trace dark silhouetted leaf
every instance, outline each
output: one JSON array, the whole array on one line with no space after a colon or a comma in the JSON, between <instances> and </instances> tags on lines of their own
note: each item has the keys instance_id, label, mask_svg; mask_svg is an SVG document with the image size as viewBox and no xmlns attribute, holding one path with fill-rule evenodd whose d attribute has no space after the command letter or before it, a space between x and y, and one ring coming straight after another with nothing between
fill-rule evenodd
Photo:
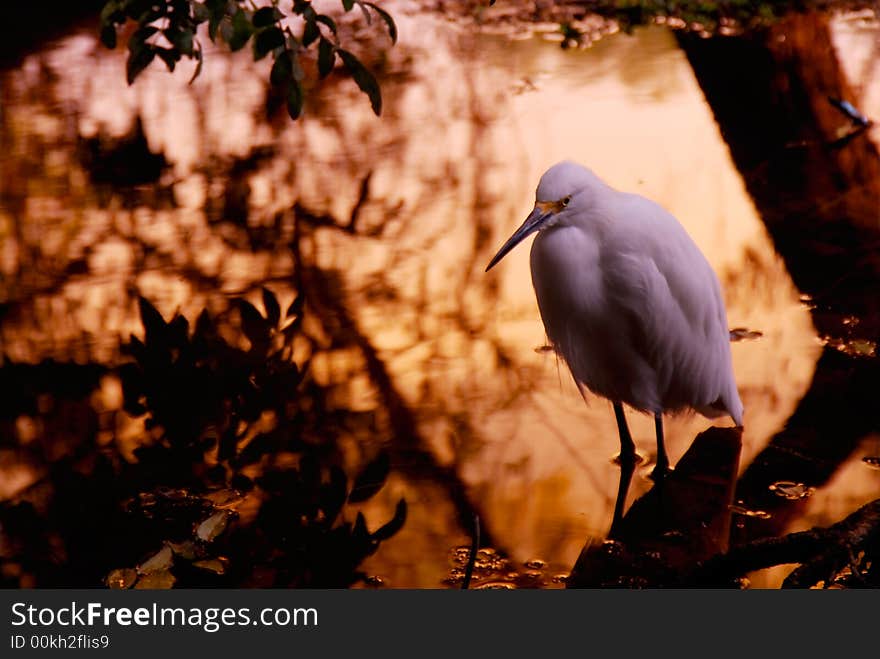
<instances>
[{"instance_id":1,"label":"dark silhouetted leaf","mask_svg":"<svg viewBox=\"0 0 880 659\"><path fill-rule=\"evenodd\" d=\"M310 15L306 19L303 31L302 39L301 39L303 46L307 47L315 41L320 35L318 26L314 16Z\"/></svg>"},{"instance_id":2,"label":"dark silhouetted leaf","mask_svg":"<svg viewBox=\"0 0 880 659\"><path fill-rule=\"evenodd\" d=\"M333 34L337 34L337 27L335 21L330 17L321 13L316 16L316 21L324 24L330 29Z\"/></svg>"},{"instance_id":3,"label":"dark silhouetted leaf","mask_svg":"<svg viewBox=\"0 0 880 659\"><path fill-rule=\"evenodd\" d=\"M211 12L207 5L196 1L192 6L193 19L197 25L198 24L209 20L211 16Z\"/></svg>"},{"instance_id":4,"label":"dark silhouetted leaf","mask_svg":"<svg viewBox=\"0 0 880 659\"><path fill-rule=\"evenodd\" d=\"M293 321L283 327L282 333L287 340L291 341L295 335L299 332L302 325L302 315L296 317Z\"/></svg>"},{"instance_id":5,"label":"dark silhouetted leaf","mask_svg":"<svg viewBox=\"0 0 880 659\"><path fill-rule=\"evenodd\" d=\"M289 81L292 77L292 51L285 50L278 54L273 64L270 74L270 81L273 86L279 86Z\"/></svg>"},{"instance_id":6,"label":"dark silhouetted leaf","mask_svg":"<svg viewBox=\"0 0 880 659\"><path fill-rule=\"evenodd\" d=\"M368 97L370 101L372 109L377 116L381 115L382 100L379 86L375 78L353 54L343 49L338 49L337 51L344 64L351 74L358 86Z\"/></svg>"},{"instance_id":7,"label":"dark silhouetted leaf","mask_svg":"<svg viewBox=\"0 0 880 659\"><path fill-rule=\"evenodd\" d=\"M145 330L146 345L149 346L157 342L164 343L167 337L167 326L163 318L156 308L145 298L140 296L138 301L141 320Z\"/></svg>"},{"instance_id":8,"label":"dark silhouetted leaf","mask_svg":"<svg viewBox=\"0 0 880 659\"><path fill-rule=\"evenodd\" d=\"M147 26L139 29L134 32L129 39L128 48L131 52L138 50L144 45L147 39L158 33L159 29L154 26Z\"/></svg>"},{"instance_id":9,"label":"dark silhouetted leaf","mask_svg":"<svg viewBox=\"0 0 880 659\"><path fill-rule=\"evenodd\" d=\"M395 22L388 12L371 2L365 2L362 4L373 9L386 24L391 39L394 44L397 40L397 28Z\"/></svg>"},{"instance_id":10,"label":"dark silhouetted leaf","mask_svg":"<svg viewBox=\"0 0 880 659\"><path fill-rule=\"evenodd\" d=\"M109 49L115 49L117 42L117 35L115 26L111 24L103 25L100 32L100 38L103 45Z\"/></svg>"},{"instance_id":11,"label":"dark silhouetted leaf","mask_svg":"<svg viewBox=\"0 0 880 659\"><path fill-rule=\"evenodd\" d=\"M364 543L364 541L368 540L370 535L367 528L365 518L362 512L357 512L356 520L353 526L351 535L353 541Z\"/></svg>"},{"instance_id":12,"label":"dark silhouetted leaf","mask_svg":"<svg viewBox=\"0 0 880 659\"><path fill-rule=\"evenodd\" d=\"M208 9L210 14L209 23L209 36L212 42L216 42L216 37L217 31L224 17L227 4L226 0L206 0L205 4Z\"/></svg>"},{"instance_id":13,"label":"dark silhouetted leaf","mask_svg":"<svg viewBox=\"0 0 880 659\"><path fill-rule=\"evenodd\" d=\"M298 80L292 80L290 84L287 96L287 110L290 117L295 120L301 115L304 98L302 88Z\"/></svg>"},{"instance_id":14,"label":"dark silhouetted leaf","mask_svg":"<svg viewBox=\"0 0 880 659\"><path fill-rule=\"evenodd\" d=\"M155 55L154 49L150 46L146 44L142 44L139 48L130 52L127 60L126 69L126 78L129 85L133 84L138 75L151 63Z\"/></svg>"},{"instance_id":15,"label":"dark silhouetted leaf","mask_svg":"<svg viewBox=\"0 0 880 659\"><path fill-rule=\"evenodd\" d=\"M328 526L332 525L344 505L346 498L346 493L347 479L344 471L339 467L335 465L330 469L330 481L322 486L321 497L321 506L324 512Z\"/></svg>"},{"instance_id":16,"label":"dark silhouetted leaf","mask_svg":"<svg viewBox=\"0 0 880 659\"><path fill-rule=\"evenodd\" d=\"M284 35L281 29L277 27L269 27L258 32L254 44L254 56L255 60L261 59L272 50L284 46L285 42Z\"/></svg>"},{"instance_id":17,"label":"dark silhouetted leaf","mask_svg":"<svg viewBox=\"0 0 880 659\"><path fill-rule=\"evenodd\" d=\"M242 324L242 328L247 338L255 346L262 346L268 341L269 335L269 326L266 320L251 303L243 299L239 299L238 305L241 316Z\"/></svg>"},{"instance_id":18,"label":"dark silhouetted leaf","mask_svg":"<svg viewBox=\"0 0 880 659\"><path fill-rule=\"evenodd\" d=\"M248 20L247 16L243 10L239 9L232 18L231 24L232 30L231 34L228 40L228 45L232 51L237 51L241 49L245 46L252 35L254 30L252 23Z\"/></svg>"},{"instance_id":19,"label":"dark silhouetted leaf","mask_svg":"<svg viewBox=\"0 0 880 659\"><path fill-rule=\"evenodd\" d=\"M398 532L402 527L405 522L407 514L407 505L404 499L400 499L396 506L392 519L372 534L373 539L379 541L386 540Z\"/></svg>"},{"instance_id":20,"label":"dark silhouetted leaf","mask_svg":"<svg viewBox=\"0 0 880 659\"><path fill-rule=\"evenodd\" d=\"M288 318L293 315L298 315L302 312L304 305L305 300L303 294L298 294L291 303L287 309L285 315Z\"/></svg>"},{"instance_id":21,"label":"dark silhouetted leaf","mask_svg":"<svg viewBox=\"0 0 880 659\"><path fill-rule=\"evenodd\" d=\"M202 69L203 63L203 52L201 46L197 39L196 41L197 46L195 50L194 55L197 61L197 65L191 78L188 84L192 84L195 80L200 74Z\"/></svg>"},{"instance_id":22,"label":"dark silhouetted leaf","mask_svg":"<svg viewBox=\"0 0 880 659\"><path fill-rule=\"evenodd\" d=\"M252 20L254 27L259 28L266 27L273 24L284 16L276 7L262 7L255 12Z\"/></svg>"},{"instance_id":23,"label":"dark silhouetted leaf","mask_svg":"<svg viewBox=\"0 0 880 659\"><path fill-rule=\"evenodd\" d=\"M203 309L197 318L194 332L194 336L203 339L211 337L215 334L215 325L210 315L206 309Z\"/></svg>"},{"instance_id":24,"label":"dark silhouetted leaf","mask_svg":"<svg viewBox=\"0 0 880 659\"><path fill-rule=\"evenodd\" d=\"M184 55L189 56L193 56L194 39L194 35L192 31L177 27L165 29L163 33L170 43Z\"/></svg>"},{"instance_id":25,"label":"dark silhouetted leaf","mask_svg":"<svg viewBox=\"0 0 880 659\"><path fill-rule=\"evenodd\" d=\"M182 314L176 314L168 324L168 334L169 340L174 347L184 347L188 342L189 324L187 319Z\"/></svg>"},{"instance_id":26,"label":"dark silhouetted leaf","mask_svg":"<svg viewBox=\"0 0 880 659\"><path fill-rule=\"evenodd\" d=\"M354 6L354 0L342 0L342 4L345 11L347 12L351 10Z\"/></svg>"},{"instance_id":27,"label":"dark silhouetted leaf","mask_svg":"<svg viewBox=\"0 0 880 659\"><path fill-rule=\"evenodd\" d=\"M263 303L267 314L267 319L272 327L277 326L280 320L280 315L281 313L280 306L274 293L270 290L264 287L262 290Z\"/></svg>"},{"instance_id":28,"label":"dark silhouetted leaf","mask_svg":"<svg viewBox=\"0 0 880 659\"><path fill-rule=\"evenodd\" d=\"M318 47L318 70L320 78L324 78L329 75L333 68L335 63L335 51L333 44L327 39L321 38Z\"/></svg>"},{"instance_id":29,"label":"dark silhouetted leaf","mask_svg":"<svg viewBox=\"0 0 880 659\"><path fill-rule=\"evenodd\" d=\"M368 464L355 480L352 490L349 495L348 500L353 503L361 502L370 498L379 491L383 485L388 475L390 468L390 461L387 452L382 451L375 459Z\"/></svg>"},{"instance_id":30,"label":"dark silhouetted leaf","mask_svg":"<svg viewBox=\"0 0 880 659\"><path fill-rule=\"evenodd\" d=\"M156 53L164 62L170 73L173 72L175 68L177 60L180 58L178 54L174 49L160 48L156 48Z\"/></svg>"}]
</instances>

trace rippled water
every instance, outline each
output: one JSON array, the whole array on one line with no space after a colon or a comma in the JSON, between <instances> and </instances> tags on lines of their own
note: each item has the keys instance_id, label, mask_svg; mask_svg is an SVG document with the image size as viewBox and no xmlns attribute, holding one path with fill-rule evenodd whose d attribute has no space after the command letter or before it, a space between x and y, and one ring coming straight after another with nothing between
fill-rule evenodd
<instances>
[{"instance_id":1,"label":"rippled water","mask_svg":"<svg viewBox=\"0 0 880 659\"><path fill-rule=\"evenodd\" d=\"M317 322L310 326L322 346L311 363L313 376L348 410L381 414L390 399L365 366L365 347L381 366L434 460L458 475L493 542L519 576L487 573L483 584L522 582L531 569L546 587L561 582L587 541L601 542L608 530L617 484L617 433L609 403L593 398L586 407L562 365L547 350L529 278L527 249L518 249L488 275L482 271L495 250L531 209L536 181L559 158L579 159L616 187L652 197L679 217L722 279L731 328L743 328L743 339L732 344L734 368L746 412L739 471L745 470L787 422L809 388L824 344L813 324L809 299L797 289L753 204L689 64L670 32L659 27L608 36L585 50L567 50L539 37L516 40L450 25L424 13L399 10L401 41L383 64L385 112L377 119L351 81L333 78L310 99L303 120L292 124L282 110L266 117L266 62L252 63L249 53L208 52L202 76L191 86L187 70L172 76L154 66L130 89L124 84L124 54L99 47L92 28L72 32L1 73L0 162L0 340L4 359L33 364L48 357L64 362L115 364L121 338L141 332L135 295L146 295L165 315L223 308L231 294L258 300L260 285L271 287L285 307L294 296L293 206L317 219L298 240L300 256L316 276L327 278L334 311L357 339L341 345ZM409 521L366 565L377 586L444 587L462 567L454 549L471 541L443 484L400 469L364 510L369 522L386 519L400 495L409 502ZM832 480L811 495L783 531L836 521L880 493L880 475L862 460L880 452L880 440L873 434L841 464ZM148 148L166 159L158 184L107 185L88 163L98 140L128 134L139 117ZM867 116L880 116L875 24L843 18L833 24L840 65L860 94L859 107ZM30 416L21 411L0 461L0 495L9 497L41 476L9 447L32 436ZM697 415L667 420L667 444L673 464L711 422ZM654 452L652 419L632 414L629 421L641 454ZM104 412L120 405L118 384L108 377L94 403ZM629 501L649 490L648 464L636 473ZM754 585L776 585L783 572L754 579ZM785 492L807 492L789 483Z\"/></svg>"}]
</instances>

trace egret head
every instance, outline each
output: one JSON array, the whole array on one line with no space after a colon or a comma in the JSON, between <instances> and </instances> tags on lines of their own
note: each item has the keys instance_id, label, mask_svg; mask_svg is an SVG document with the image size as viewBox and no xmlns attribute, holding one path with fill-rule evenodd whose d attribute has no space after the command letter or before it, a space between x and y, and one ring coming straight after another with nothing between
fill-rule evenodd
<instances>
[{"instance_id":1,"label":"egret head","mask_svg":"<svg viewBox=\"0 0 880 659\"><path fill-rule=\"evenodd\" d=\"M535 207L523 223L505 243L487 266L486 271L493 267L518 244L531 234L564 223L574 217L579 208L583 208L587 202L586 192L602 182L588 169L572 161L562 161L549 168L542 176L537 187Z\"/></svg>"}]
</instances>

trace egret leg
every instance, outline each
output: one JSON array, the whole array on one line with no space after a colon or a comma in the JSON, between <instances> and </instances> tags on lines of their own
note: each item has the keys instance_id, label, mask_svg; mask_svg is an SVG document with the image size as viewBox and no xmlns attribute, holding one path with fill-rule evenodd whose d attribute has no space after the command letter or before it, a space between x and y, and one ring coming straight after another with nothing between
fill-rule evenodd
<instances>
[{"instance_id":1,"label":"egret leg","mask_svg":"<svg viewBox=\"0 0 880 659\"><path fill-rule=\"evenodd\" d=\"M651 474L656 478L662 478L670 471L668 458L665 447L663 429L662 415L658 413L655 416L655 427L657 446L657 460L655 468Z\"/></svg>"},{"instance_id":2,"label":"egret leg","mask_svg":"<svg viewBox=\"0 0 880 659\"><path fill-rule=\"evenodd\" d=\"M620 466L620 477L617 495L611 524L608 535L609 539L617 539L620 533L620 528L623 518L623 513L627 495L636 464L635 459L627 461L621 461Z\"/></svg>"},{"instance_id":3,"label":"egret leg","mask_svg":"<svg viewBox=\"0 0 880 659\"><path fill-rule=\"evenodd\" d=\"M621 449L618 460L622 464L635 464L637 461L636 448L628 427L621 402L614 402L613 407L618 427Z\"/></svg>"}]
</instances>

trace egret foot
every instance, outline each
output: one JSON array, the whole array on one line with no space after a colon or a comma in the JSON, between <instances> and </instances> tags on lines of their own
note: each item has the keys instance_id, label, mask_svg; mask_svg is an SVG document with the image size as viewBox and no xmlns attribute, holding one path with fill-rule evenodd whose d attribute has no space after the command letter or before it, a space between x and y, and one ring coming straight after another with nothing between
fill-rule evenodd
<instances>
[{"instance_id":1,"label":"egret foot","mask_svg":"<svg viewBox=\"0 0 880 659\"><path fill-rule=\"evenodd\" d=\"M637 453L621 452L611 457L611 463L622 466L635 466L645 462L645 458Z\"/></svg>"}]
</instances>

